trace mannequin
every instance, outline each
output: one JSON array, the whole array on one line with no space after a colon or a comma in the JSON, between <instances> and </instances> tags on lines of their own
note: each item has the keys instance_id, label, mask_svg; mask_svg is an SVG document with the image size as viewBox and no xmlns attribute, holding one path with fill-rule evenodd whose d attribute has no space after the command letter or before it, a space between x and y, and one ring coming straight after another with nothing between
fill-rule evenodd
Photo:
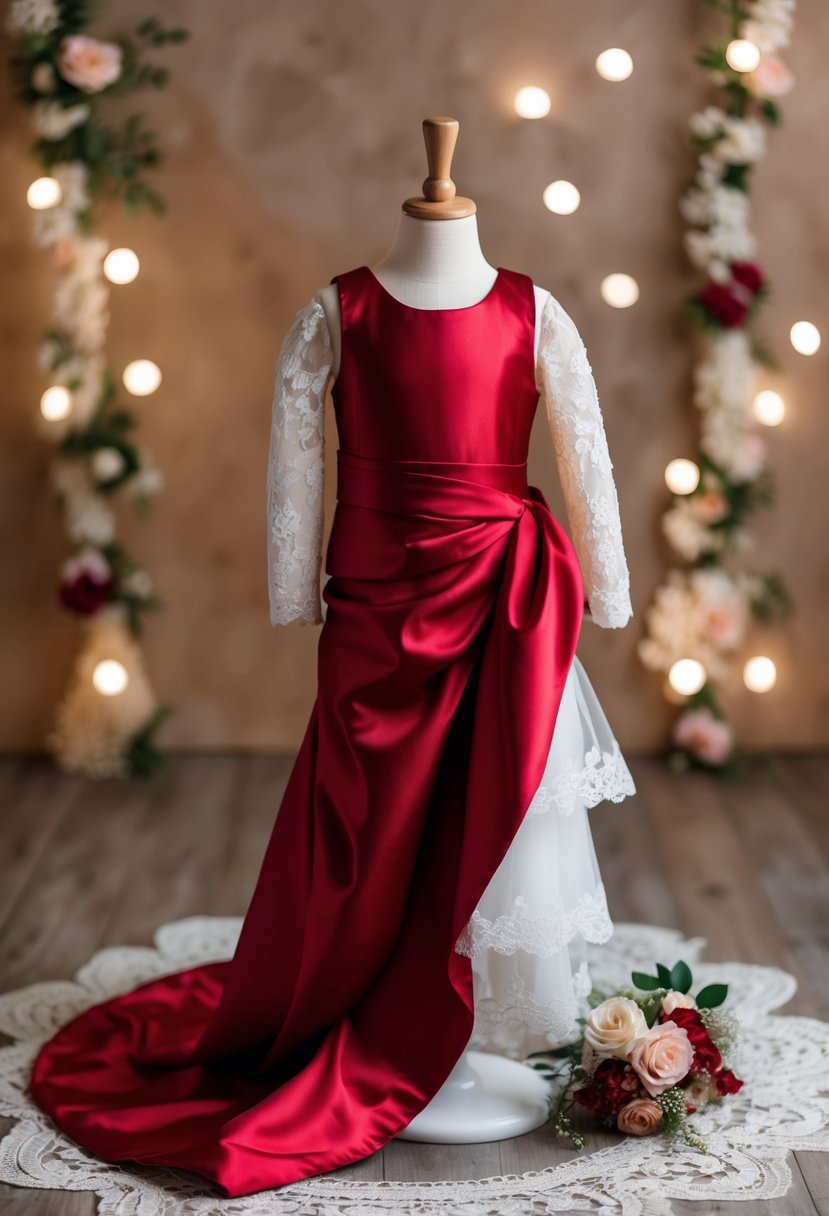
<instances>
[{"instance_id":1,"label":"mannequin","mask_svg":"<svg viewBox=\"0 0 829 1216\"><path fill-rule=\"evenodd\" d=\"M423 120L429 172L423 184L424 196L406 200L391 249L372 272L385 290L402 303L420 309L465 308L482 300L493 287L498 271L487 262L480 245L474 201L456 196L449 174L459 123L450 117ZM408 1140L445 1143L477 1143L510 1138L541 1126L548 1117L548 1087L541 1077L526 1065L490 1053L467 1050L461 1057L439 1092L396 1138ZM333 282L316 295L324 310L332 345L332 379L339 369L341 331L338 286ZM550 293L536 286L536 317L535 348L537 353L543 303Z\"/></svg>"},{"instance_id":2,"label":"mannequin","mask_svg":"<svg viewBox=\"0 0 829 1216\"><path fill-rule=\"evenodd\" d=\"M459 124L452 118L425 119L423 125L430 174L423 183L424 196L404 201L395 238L387 254L372 270L381 285L399 301L412 307L427 309L463 308L477 303L487 295L495 281L497 270L487 262L480 245L475 202L455 196L455 188L448 175ZM332 377L336 378L339 368L341 327L337 284L328 284L316 296L324 310L330 335L333 355ZM536 312L536 351L537 355L543 305L550 293L535 284ZM449 195L444 198L432 198L437 194Z\"/></svg>"}]
</instances>

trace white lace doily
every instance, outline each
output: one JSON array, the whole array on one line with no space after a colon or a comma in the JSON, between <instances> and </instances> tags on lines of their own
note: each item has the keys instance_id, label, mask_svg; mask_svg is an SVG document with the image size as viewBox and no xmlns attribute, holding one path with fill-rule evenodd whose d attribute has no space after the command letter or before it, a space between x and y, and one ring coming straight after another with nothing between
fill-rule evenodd
<instances>
[{"instance_id":1,"label":"white lace doily","mask_svg":"<svg viewBox=\"0 0 829 1216\"><path fill-rule=\"evenodd\" d=\"M194 1176L168 1170L118 1167L96 1160L57 1131L26 1095L27 1078L39 1045L66 1021L90 1005L159 975L231 956L242 921L222 918L190 918L160 928L154 948L109 948L98 953L78 972L75 982L40 983L0 997L0 1030L16 1041L0 1051L0 1113L18 1121L0 1143L0 1180L24 1187L96 1192L101 1216L303 1216L509 1216L561 1212L619 1216L664 1216L671 1211L670 1199L696 1199L712 1204L725 1200L770 1199L786 1194L792 1179L786 1158L790 1149L829 1151L829 1024L808 1018L771 1015L795 993L795 979L779 969L741 964L699 964L702 939L685 940L671 929L619 923L609 944L591 947L590 968L596 986L605 989L628 984L631 968L650 970L656 960L671 965L681 957L693 965L698 985L720 980L730 984L729 1002L745 1027L736 1071L746 1082L738 1094L694 1117L696 1126L708 1141L708 1153L669 1144L659 1137L623 1139L616 1145L592 1153L587 1149L566 1162L540 1171L474 1180L437 1182L349 1181L322 1175L265 1193L229 1200L200 1186Z\"/></svg>"}]
</instances>

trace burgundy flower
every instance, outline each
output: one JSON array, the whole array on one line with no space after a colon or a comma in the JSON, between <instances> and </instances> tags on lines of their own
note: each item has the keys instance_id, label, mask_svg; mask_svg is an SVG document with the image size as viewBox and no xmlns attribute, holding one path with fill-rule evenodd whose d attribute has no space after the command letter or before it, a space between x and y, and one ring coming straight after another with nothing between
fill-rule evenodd
<instances>
[{"instance_id":1,"label":"burgundy flower","mask_svg":"<svg viewBox=\"0 0 829 1216\"><path fill-rule=\"evenodd\" d=\"M88 571L81 571L76 577L68 579L61 584L59 591L59 598L64 607L80 615L91 616L101 608L110 599L114 581L110 578L100 580Z\"/></svg>"},{"instance_id":2,"label":"burgundy flower","mask_svg":"<svg viewBox=\"0 0 829 1216\"><path fill-rule=\"evenodd\" d=\"M723 1069L714 1079L717 1089L720 1094L732 1094L738 1092L742 1086L744 1082L735 1075L731 1070Z\"/></svg>"},{"instance_id":3,"label":"burgundy flower","mask_svg":"<svg viewBox=\"0 0 829 1216\"><path fill-rule=\"evenodd\" d=\"M606 1058L599 1063L592 1079L588 1085L574 1091L574 1099L601 1117L615 1116L624 1104L630 1100L632 1093L638 1089L637 1079L630 1065L618 1058Z\"/></svg>"},{"instance_id":4,"label":"burgundy flower","mask_svg":"<svg viewBox=\"0 0 829 1216\"><path fill-rule=\"evenodd\" d=\"M748 311L748 305L744 300L739 298L728 285L711 280L706 285L697 298L699 304L712 318L725 328L733 328L744 324Z\"/></svg>"},{"instance_id":5,"label":"burgundy flower","mask_svg":"<svg viewBox=\"0 0 829 1216\"><path fill-rule=\"evenodd\" d=\"M676 1008L668 1016L678 1025L684 1027L694 1050L692 1072L707 1071L714 1080L718 1090L721 1094L737 1092L743 1083L729 1070L724 1069L721 1053L710 1037L701 1015L697 1009L688 1009ZM660 1015L660 1020L666 1020L666 1015Z\"/></svg>"},{"instance_id":6,"label":"burgundy flower","mask_svg":"<svg viewBox=\"0 0 829 1216\"><path fill-rule=\"evenodd\" d=\"M757 293L764 284L765 276L757 263L738 261L731 264L731 271L733 279L747 289L753 295Z\"/></svg>"}]
</instances>

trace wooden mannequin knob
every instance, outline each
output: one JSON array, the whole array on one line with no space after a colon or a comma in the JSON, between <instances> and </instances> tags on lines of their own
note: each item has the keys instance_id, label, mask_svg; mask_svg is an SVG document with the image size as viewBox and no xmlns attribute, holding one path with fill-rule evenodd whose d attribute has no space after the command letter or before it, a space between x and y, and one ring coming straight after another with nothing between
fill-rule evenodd
<instances>
[{"instance_id":1,"label":"wooden mannequin knob","mask_svg":"<svg viewBox=\"0 0 829 1216\"><path fill-rule=\"evenodd\" d=\"M476 205L473 200L456 195L456 187L450 176L451 164L457 139L459 124L457 120L447 117L436 117L423 120L423 130L427 156L428 175L422 184L423 195L406 199L402 206L402 210L413 217L425 219L456 219L476 213Z\"/></svg>"}]
</instances>

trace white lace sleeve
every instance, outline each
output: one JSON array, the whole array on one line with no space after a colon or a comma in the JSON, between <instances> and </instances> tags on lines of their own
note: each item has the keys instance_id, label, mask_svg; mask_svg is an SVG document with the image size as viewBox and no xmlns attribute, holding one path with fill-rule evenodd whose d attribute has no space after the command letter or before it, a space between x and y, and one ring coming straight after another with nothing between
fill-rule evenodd
<instances>
[{"instance_id":1,"label":"white lace sleeve","mask_svg":"<svg viewBox=\"0 0 829 1216\"><path fill-rule=\"evenodd\" d=\"M553 295L548 296L543 307L536 372L538 389L544 398L573 544L579 559L590 613L595 623L605 628L620 628L633 616L629 591L629 574L623 543L617 494L597 390L585 347L576 325Z\"/></svg>"},{"instance_id":2,"label":"white lace sleeve","mask_svg":"<svg viewBox=\"0 0 829 1216\"><path fill-rule=\"evenodd\" d=\"M298 620L304 624L321 623L320 576L323 522L324 440L324 401L332 360L330 337L323 308L316 299L300 308L282 343L277 363L267 476L268 570L270 617L272 626Z\"/></svg>"}]
</instances>

